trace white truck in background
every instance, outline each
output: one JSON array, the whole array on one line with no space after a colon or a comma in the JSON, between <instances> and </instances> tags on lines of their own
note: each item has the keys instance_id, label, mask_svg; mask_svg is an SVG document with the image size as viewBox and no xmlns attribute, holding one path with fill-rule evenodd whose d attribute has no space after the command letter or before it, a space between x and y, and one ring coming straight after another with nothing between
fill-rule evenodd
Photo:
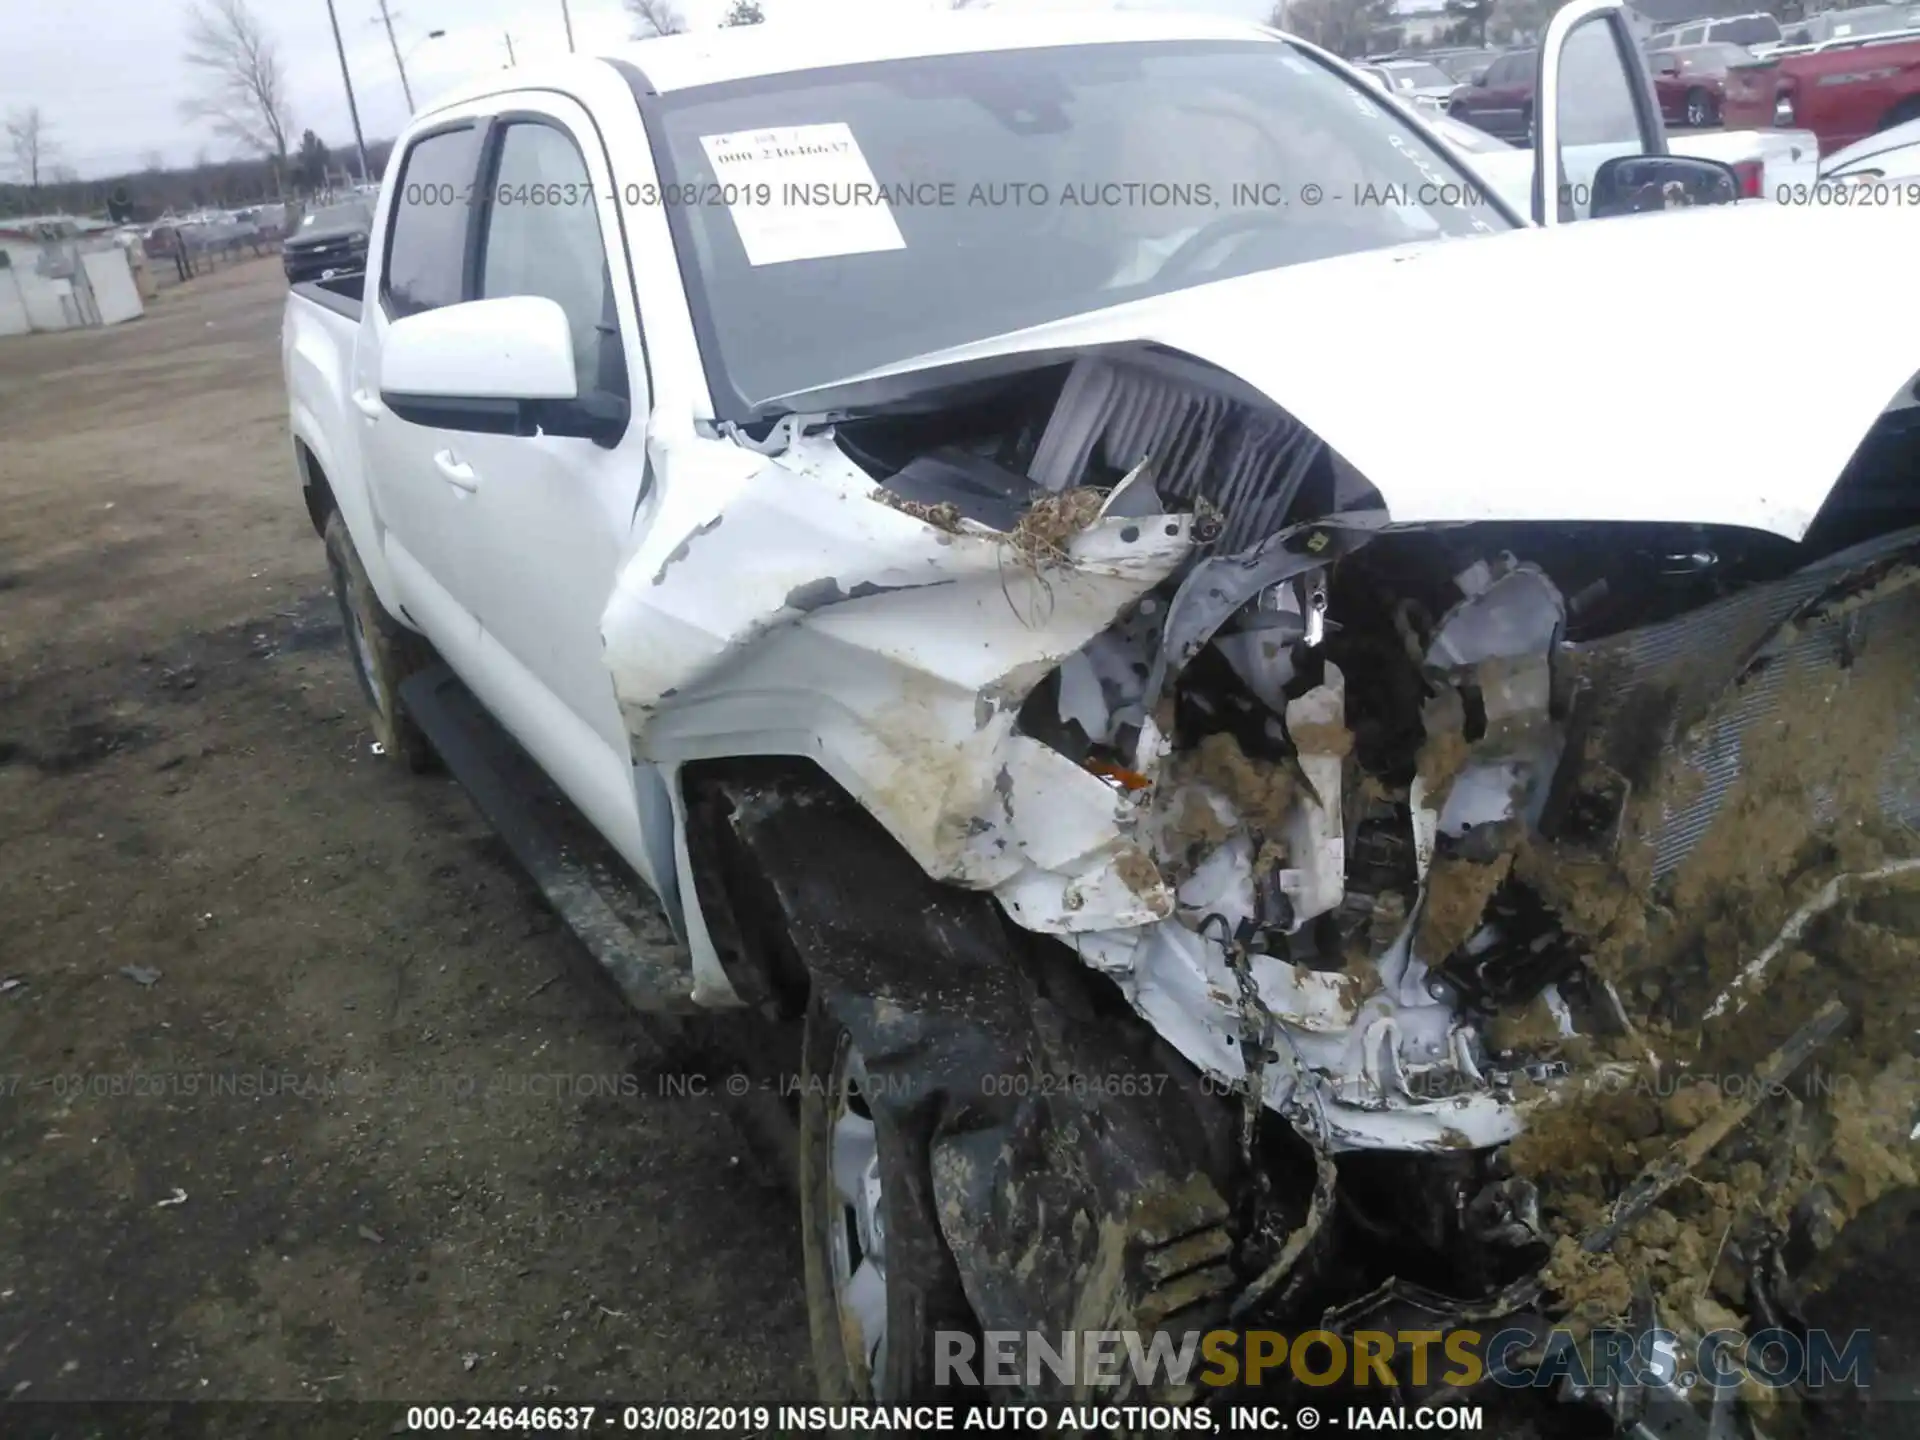
<instances>
[{"instance_id":1,"label":"white truck in background","mask_svg":"<svg viewBox=\"0 0 1920 1440\"><path fill-rule=\"evenodd\" d=\"M1771 315L1767 344L1729 349L1675 400L1650 390L1638 300L1679 275L1760 276L1839 245L1860 268L1908 262L1902 217L1741 205L1727 166L1671 155L1619 5L1576 0L1553 18L1543 48L1543 126L1528 203L1485 194L1435 131L1316 48L1268 30L1176 14L924 15L842 32L749 26L491 74L418 113L395 145L362 275L294 287L282 336L295 460L381 746L416 769L443 758L636 1008L745 1026L789 1109L817 1369L827 1398L896 1400L938 1391L937 1334L1303 1323L1295 1266L1352 1277L1353 1324L1405 1298L1393 1248L1344 1240L1332 1207L1381 1185L1424 1218L1395 1232L1450 1280L1422 1317L1553 1302L1541 1219L1501 1156L1570 1076L1500 1032L1498 1016L1548 995L1572 1034L1615 1023L1577 978L1592 938L1512 869L1519 849L1627 833L1626 800L1671 793L1675 857L1706 831L1738 765L1699 778L1668 743L1683 692L1711 708L1743 673L1724 605L1762 641L1826 592L1919 543L1920 505L1857 458L1910 466L1920 293L1898 292L1874 315ZM1387 341L1437 306L1468 308L1495 332L1449 367ZM1750 405L1818 335L1827 363L1794 377L1795 425L1752 424ZM1565 214L1563 146L1606 146Z\"/></svg>"}]
</instances>

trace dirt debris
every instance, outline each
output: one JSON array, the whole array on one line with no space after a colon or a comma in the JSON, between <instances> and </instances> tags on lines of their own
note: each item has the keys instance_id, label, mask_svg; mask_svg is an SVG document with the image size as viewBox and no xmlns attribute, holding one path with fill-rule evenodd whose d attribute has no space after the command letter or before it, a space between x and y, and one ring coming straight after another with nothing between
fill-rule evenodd
<instances>
[{"instance_id":1,"label":"dirt debris","mask_svg":"<svg viewBox=\"0 0 1920 1440\"><path fill-rule=\"evenodd\" d=\"M945 533L957 534L963 529L964 517L954 502L928 502L905 499L884 488L877 488L870 497L879 503L924 522Z\"/></svg>"},{"instance_id":2,"label":"dirt debris","mask_svg":"<svg viewBox=\"0 0 1920 1440\"><path fill-rule=\"evenodd\" d=\"M1625 818L1621 853L1606 860L1533 842L1518 853L1515 873L1551 903L1615 989L1650 1060L1620 1035L1596 1036L1598 1053L1614 1058L1606 1080L1535 1114L1510 1152L1515 1168L1535 1178L1549 1222L1569 1235L1594 1222L1642 1164L1748 1092L1756 1065L1828 999L1844 999L1854 1017L1848 1032L1821 1052L1781 1097L1763 1097L1753 1115L1661 1203L1675 1233L1656 1246L1637 1229L1616 1257L1686 1303L1673 1318L1686 1321L1695 1295L1710 1289L1725 1235L1786 1226L1796 1202L1818 1184L1830 1193L1837 1226L1893 1189L1919 1184L1909 1135L1920 1098L1920 1064L1911 1055L1920 1017L1920 893L1896 883L1860 890L1811 923L1756 990L1714 1019L1702 1019L1736 974L1778 936L1784 923L1829 881L1920 850L1911 833L1890 831L1878 808L1887 759L1915 708L1912 656L1920 652L1920 602L1903 570L1874 587L1878 608L1859 648L1841 665L1815 658L1815 648L1781 649L1761 668L1775 697L1737 736L1742 769L1685 862L1656 887L1650 838L1702 795L1700 775L1680 765L1636 796ZM1853 596L1789 632L1797 640L1863 605ZM1740 701L1737 689L1694 733L1710 735Z\"/></svg>"},{"instance_id":3,"label":"dirt debris","mask_svg":"<svg viewBox=\"0 0 1920 1440\"><path fill-rule=\"evenodd\" d=\"M1178 808L1162 831L1163 840L1179 852L1191 851L1204 856L1223 844L1233 834L1233 827L1223 819L1204 793L1191 789L1182 790Z\"/></svg>"},{"instance_id":4,"label":"dirt debris","mask_svg":"<svg viewBox=\"0 0 1920 1440\"><path fill-rule=\"evenodd\" d=\"M1299 724L1291 728L1290 737L1299 753L1343 759L1353 752L1354 734L1344 723L1332 722Z\"/></svg>"},{"instance_id":5,"label":"dirt debris","mask_svg":"<svg viewBox=\"0 0 1920 1440\"><path fill-rule=\"evenodd\" d=\"M1139 848L1128 846L1121 851L1115 860L1114 871L1126 886L1137 895L1145 896L1158 894L1163 885L1161 873L1152 860Z\"/></svg>"},{"instance_id":6,"label":"dirt debris","mask_svg":"<svg viewBox=\"0 0 1920 1440\"><path fill-rule=\"evenodd\" d=\"M1416 756L1416 772L1424 786L1424 804L1437 812L1442 809L1454 780L1467 763L1471 751L1465 736L1465 703L1456 689L1446 685L1423 706L1422 719L1426 737Z\"/></svg>"},{"instance_id":7,"label":"dirt debris","mask_svg":"<svg viewBox=\"0 0 1920 1440\"><path fill-rule=\"evenodd\" d=\"M1482 1029L1489 1046L1498 1051L1529 1055L1549 1051L1559 1047L1564 1038L1559 1023L1545 997L1542 993L1534 997L1524 1005L1501 1010Z\"/></svg>"},{"instance_id":8,"label":"dirt debris","mask_svg":"<svg viewBox=\"0 0 1920 1440\"><path fill-rule=\"evenodd\" d=\"M1259 836L1280 835L1293 811L1299 791L1298 779L1291 763L1258 760L1248 756L1231 733L1219 732L1206 736L1184 759L1183 771L1222 794L1247 826Z\"/></svg>"},{"instance_id":9,"label":"dirt debris","mask_svg":"<svg viewBox=\"0 0 1920 1440\"><path fill-rule=\"evenodd\" d=\"M1576 1331L1596 1327L1625 1314L1633 1298L1633 1278L1619 1261L1606 1255L1591 1255L1582 1250L1576 1238L1569 1235L1558 1238L1541 1277L1548 1288L1557 1294L1566 1311L1569 1328Z\"/></svg>"},{"instance_id":10,"label":"dirt debris","mask_svg":"<svg viewBox=\"0 0 1920 1440\"><path fill-rule=\"evenodd\" d=\"M1458 950L1478 930L1488 902L1507 877L1514 859L1510 852L1484 863L1459 856L1437 856L1429 870L1425 898L1415 936L1415 952L1430 963L1438 963Z\"/></svg>"},{"instance_id":11,"label":"dirt debris","mask_svg":"<svg viewBox=\"0 0 1920 1440\"><path fill-rule=\"evenodd\" d=\"M1108 495L1107 491L1094 487L1077 487L1041 497L1030 506L1007 537L1014 550L1031 562L1064 561L1067 557L1067 544L1073 537L1094 523Z\"/></svg>"}]
</instances>

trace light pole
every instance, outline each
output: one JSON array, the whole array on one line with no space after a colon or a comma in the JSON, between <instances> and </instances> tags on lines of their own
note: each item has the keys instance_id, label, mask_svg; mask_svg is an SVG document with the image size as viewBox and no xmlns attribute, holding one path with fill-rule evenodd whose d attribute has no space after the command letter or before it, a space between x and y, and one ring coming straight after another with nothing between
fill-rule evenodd
<instances>
[{"instance_id":1,"label":"light pole","mask_svg":"<svg viewBox=\"0 0 1920 1440\"><path fill-rule=\"evenodd\" d=\"M326 0L332 30L354 131L361 170L361 184L368 184L370 177L366 149L346 56L335 9L334 0Z\"/></svg>"},{"instance_id":2,"label":"light pole","mask_svg":"<svg viewBox=\"0 0 1920 1440\"><path fill-rule=\"evenodd\" d=\"M575 53L575 44L568 0L560 0L568 43L569 53Z\"/></svg>"},{"instance_id":3,"label":"light pole","mask_svg":"<svg viewBox=\"0 0 1920 1440\"><path fill-rule=\"evenodd\" d=\"M396 54L396 64L398 68L410 114L414 111L414 105L405 70L405 60L411 58L425 43L442 37L447 33L445 29L435 29L418 39L403 52Z\"/></svg>"},{"instance_id":4,"label":"light pole","mask_svg":"<svg viewBox=\"0 0 1920 1440\"><path fill-rule=\"evenodd\" d=\"M503 32L508 58L508 67L512 67L517 64L515 57L513 43L510 32Z\"/></svg>"},{"instance_id":5,"label":"light pole","mask_svg":"<svg viewBox=\"0 0 1920 1440\"><path fill-rule=\"evenodd\" d=\"M394 27L395 16L391 11L387 0L378 0L379 13L374 22L384 24L391 51L395 61L409 113L414 111L414 103L405 69L404 58L397 43Z\"/></svg>"}]
</instances>

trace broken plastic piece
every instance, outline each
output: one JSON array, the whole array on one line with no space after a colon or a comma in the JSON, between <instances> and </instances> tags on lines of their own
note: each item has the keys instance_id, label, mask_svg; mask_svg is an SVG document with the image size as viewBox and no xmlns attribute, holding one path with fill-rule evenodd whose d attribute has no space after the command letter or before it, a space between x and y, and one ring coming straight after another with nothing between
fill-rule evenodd
<instances>
[{"instance_id":1,"label":"broken plastic piece","mask_svg":"<svg viewBox=\"0 0 1920 1440\"><path fill-rule=\"evenodd\" d=\"M1129 792L1137 792L1149 788L1152 783L1146 776L1112 763L1094 757L1083 762L1085 768L1091 772Z\"/></svg>"}]
</instances>

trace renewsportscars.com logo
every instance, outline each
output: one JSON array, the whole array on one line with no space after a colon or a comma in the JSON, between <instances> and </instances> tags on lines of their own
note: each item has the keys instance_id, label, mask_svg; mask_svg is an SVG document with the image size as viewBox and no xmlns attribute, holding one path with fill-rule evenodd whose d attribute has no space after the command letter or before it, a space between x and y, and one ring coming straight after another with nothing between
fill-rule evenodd
<instances>
[{"instance_id":1,"label":"renewsportscars.com logo","mask_svg":"<svg viewBox=\"0 0 1920 1440\"><path fill-rule=\"evenodd\" d=\"M1196 1332L1072 1331L1051 1335L1032 1331L936 1332L935 1383L974 1386L1104 1385L1246 1387L1285 1381L1311 1386L1442 1386L1469 1388L1488 1381L1511 1389L1572 1383L1580 1387L1731 1387L1752 1383L1768 1389L1871 1385L1872 1332L1763 1330L1751 1336L1733 1328L1709 1332L1691 1352L1672 1331L1595 1330L1581 1340L1563 1329L1544 1338L1531 1330L1513 1328L1490 1333L1470 1329L1287 1333L1269 1330Z\"/></svg>"}]
</instances>

